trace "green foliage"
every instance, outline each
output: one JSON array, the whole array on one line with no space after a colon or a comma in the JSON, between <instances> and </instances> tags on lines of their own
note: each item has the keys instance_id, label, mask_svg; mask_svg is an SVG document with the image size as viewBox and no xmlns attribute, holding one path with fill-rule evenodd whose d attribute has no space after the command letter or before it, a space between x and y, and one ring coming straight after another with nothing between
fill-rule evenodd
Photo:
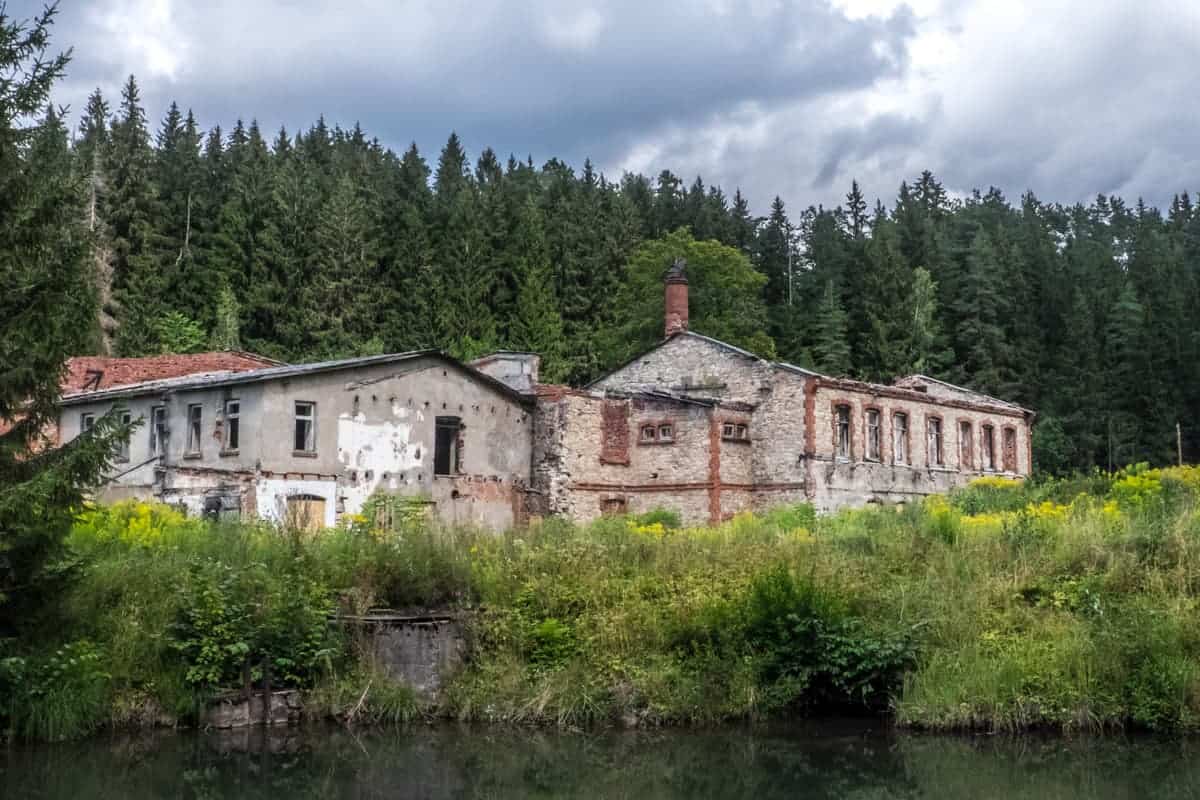
<instances>
[{"instance_id":1,"label":"green foliage","mask_svg":"<svg viewBox=\"0 0 1200 800\"><path fill-rule=\"evenodd\" d=\"M327 616L333 611L326 588L299 570L273 575L264 563L250 563L239 568L212 558L192 563L181 591L178 620L172 628L172 645L181 655L186 668L185 683L202 689L243 684L248 678L255 683L269 679L274 687L309 686L332 651Z\"/></svg>"},{"instance_id":2,"label":"green foliage","mask_svg":"<svg viewBox=\"0 0 1200 800\"><path fill-rule=\"evenodd\" d=\"M65 643L49 653L28 658L12 657L0 660L0 687L6 687L0 706L0 714L7 718L11 731L24 738L56 741L80 736L94 731L106 718L110 696L109 676L105 669L103 653L87 640Z\"/></svg>"},{"instance_id":3,"label":"green foliage","mask_svg":"<svg viewBox=\"0 0 1200 800\"><path fill-rule=\"evenodd\" d=\"M206 346L206 338L203 328L192 319L178 311L172 311L159 318L154 325L158 351L165 354L176 353L192 353L201 351Z\"/></svg>"},{"instance_id":4,"label":"green foliage","mask_svg":"<svg viewBox=\"0 0 1200 800\"><path fill-rule=\"evenodd\" d=\"M1066 730L1134 727L1176 731L1200 728L1200 641L1194 575L1200 564L1200 469L1134 466L1114 477L1098 474L1020 482L991 478L901 509L875 507L820 516L808 504L779 508L761 516L742 514L716 527L680 528L670 514L604 518L584 527L557 519L501 534L443 527L376 498L367 514L317 536L287 536L268 526L222 525L184 518L176 511L131 503L88 511L68 540L81 577L65 590L58 623L0 655L0 687L9 699L2 712L23 736L67 736L104 726L191 717L197 699L214 689L252 683L303 687L313 692L312 710L348 721L400 722L430 712L463 719L578 725L634 720L647 725L756 718L828 708L892 710L901 725L1008 730L1044 725ZM333 637L326 617L335 607L354 614L384 605L402 608L452 607L466 613L468 657L435 709L423 709L410 692L383 678L353 631Z\"/></svg>"},{"instance_id":5,"label":"green foliage","mask_svg":"<svg viewBox=\"0 0 1200 800\"><path fill-rule=\"evenodd\" d=\"M69 150L66 127L49 101L51 88L64 72L68 58L50 51L50 28L56 12L52 5L30 20L14 20L0 7L0 107L0 280L5 288L0 294L0 477L0 639L24 627L35 627L60 593L73 565L63 557L61 544L85 492L104 473L118 437L128 433L112 419L101 420L88 436L57 449L43 434L57 419L56 398L66 358L84 351L94 339L97 298L92 275L83 186Z\"/></svg>"},{"instance_id":6,"label":"green foliage","mask_svg":"<svg viewBox=\"0 0 1200 800\"><path fill-rule=\"evenodd\" d=\"M677 257L686 260L689 285L689 328L768 357L774 356L774 345L766 330L766 314L761 295L765 280L741 252L715 241L697 241L687 229L679 229L659 239L644 242L633 255L626 270L626 281L619 304L627 316L606 334L616 361L623 361L661 340L663 335L663 273Z\"/></svg>"},{"instance_id":7,"label":"green foliage","mask_svg":"<svg viewBox=\"0 0 1200 800\"><path fill-rule=\"evenodd\" d=\"M639 526L648 526L658 524L662 525L665 530L673 530L682 527L682 523L679 513L672 510L661 508L657 508L645 513L633 516L634 523Z\"/></svg>"}]
</instances>

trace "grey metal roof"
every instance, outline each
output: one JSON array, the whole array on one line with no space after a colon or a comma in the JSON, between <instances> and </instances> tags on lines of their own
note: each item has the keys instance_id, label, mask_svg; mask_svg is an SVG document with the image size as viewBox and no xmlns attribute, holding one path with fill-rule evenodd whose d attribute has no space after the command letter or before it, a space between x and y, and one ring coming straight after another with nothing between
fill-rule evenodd
<instances>
[{"instance_id":1,"label":"grey metal roof","mask_svg":"<svg viewBox=\"0 0 1200 800\"><path fill-rule=\"evenodd\" d=\"M236 372L226 371L203 373L126 385L98 391L70 393L60 398L59 405L65 406L114 399L202 388L213 388L282 379L318 373L409 361L421 358L433 358L455 367L505 394L527 403L533 399L518 392L508 385L457 360L440 350L427 349L415 351L282 366Z\"/></svg>"}]
</instances>

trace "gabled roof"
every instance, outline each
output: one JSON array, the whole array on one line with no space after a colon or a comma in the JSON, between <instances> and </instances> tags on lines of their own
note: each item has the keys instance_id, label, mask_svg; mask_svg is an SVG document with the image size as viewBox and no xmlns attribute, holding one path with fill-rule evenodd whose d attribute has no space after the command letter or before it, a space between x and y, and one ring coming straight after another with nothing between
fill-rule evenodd
<instances>
[{"instance_id":1,"label":"gabled roof","mask_svg":"<svg viewBox=\"0 0 1200 800\"><path fill-rule=\"evenodd\" d=\"M756 361L767 361L761 357L749 351L717 339L700 334L690 330L681 330L661 340L646 350L629 359L586 384L583 388L588 389L628 366L652 351L676 339L686 337L698 339L726 350L737 355Z\"/></svg>"},{"instance_id":2,"label":"gabled roof","mask_svg":"<svg viewBox=\"0 0 1200 800\"><path fill-rule=\"evenodd\" d=\"M407 352L292 365L281 365L243 371L222 370L151 381L93 391L65 394L58 403L64 406L113 399L195 389L240 385L334 371L410 361L422 358L432 358L453 367L503 394L526 404L531 403L531 398L516 391L502 382L467 365L438 350L421 350Z\"/></svg>"},{"instance_id":3,"label":"gabled roof","mask_svg":"<svg viewBox=\"0 0 1200 800\"><path fill-rule=\"evenodd\" d=\"M723 341L688 330L675 333L588 384L584 388L590 388L660 347L679 337L690 337L698 339L744 358L767 363L773 368L865 391L871 391L883 393L901 390L912 395L911 399L921 399L916 386L923 382L938 384L952 391L966 395L969 402L1006 409L1023 414L1033 414L1030 410L1011 402L923 375L915 375L898 378L893 385L877 384L846 378L836 378L781 361L770 361L749 351ZM938 398L927 394L924 400L937 403ZM648 391L644 386L639 391Z\"/></svg>"}]
</instances>

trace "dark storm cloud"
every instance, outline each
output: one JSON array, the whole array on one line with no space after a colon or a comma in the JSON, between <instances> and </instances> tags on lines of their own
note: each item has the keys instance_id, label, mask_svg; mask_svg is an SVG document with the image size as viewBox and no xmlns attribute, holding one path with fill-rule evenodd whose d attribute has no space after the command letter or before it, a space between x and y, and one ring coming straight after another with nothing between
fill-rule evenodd
<instances>
[{"instance_id":1,"label":"dark storm cloud","mask_svg":"<svg viewBox=\"0 0 1200 800\"><path fill-rule=\"evenodd\" d=\"M152 119L172 99L195 110L205 124L257 116L264 126L310 124L320 113L345 126L359 120L368 132L395 147L414 139L430 149L456 128L475 152L487 144L502 152L612 161L621 147L665 123L689 125L747 100L767 105L869 86L881 76L902 70L906 38L913 32L908 14L853 22L825 3L716 2L569 4L412 3L347 5L315 2L166 3L101 0L87 5L63 5L55 40L76 50L66 94L77 109L88 86L116 87L128 71L136 72ZM23 1L12 8L18 16L33 5Z\"/></svg>"},{"instance_id":2,"label":"dark storm cloud","mask_svg":"<svg viewBox=\"0 0 1200 800\"><path fill-rule=\"evenodd\" d=\"M1012 197L1029 188L1044 199L1075 202L1105 191L1164 205L1172 192L1200 187L1200 157L1192 134L1200 125L1200 105L1190 102L1199 76L1191 56L1200 48L1200 5L1173 0L1097 4L1078 0L1016 4L1008 0L911 0L915 13L898 0L716 0L616 2L462 0L334 3L311 0L94 0L63 4L55 43L75 47L75 60L57 98L79 110L88 91L99 84L113 103L123 77L136 72L151 119L156 121L172 99L194 109L204 126L257 117L264 129L308 127L319 114L346 127L359 120L367 133L398 149L414 139L432 161L451 128L459 132L473 155L490 145L503 155L564 158L577 165L588 155L613 176L625 169L663 170L745 191L760 212L777 193L793 208L840 201L853 177L889 204L899 183L929 168L956 194L996 185ZM26 17L39 7L37 0L9 1L9 14Z\"/></svg>"}]
</instances>

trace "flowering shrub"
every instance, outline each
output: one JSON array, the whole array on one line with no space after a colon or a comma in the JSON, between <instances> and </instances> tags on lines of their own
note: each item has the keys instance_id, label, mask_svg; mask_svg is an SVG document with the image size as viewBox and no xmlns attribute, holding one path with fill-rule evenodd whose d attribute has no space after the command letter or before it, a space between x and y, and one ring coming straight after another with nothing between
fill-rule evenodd
<instances>
[{"instance_id":1,"label":"flowering shrub","mask_svg":"<svg viewBox=\"0 0 1200 800\"><path fill-rule=\"evenodd\" d=\"M1121 507L1132 510L1142 510L1161 499L1163 491L1160 471L1139 469L1135 467L1127 471L1122 471L1112 485L1109 496Z\"/></svg>"},{"instance_id":2,"label":"flowering shrub","mask_svg":"<svg viewBox=\"0 0 1200 800\"><path fill-rule=\"evenodd\" d=\"M184 513L168 505L129 500L110 505L91 507L82 513L72 529L72 540L77 544L103 545L115 543L148 548L163 544L165 538L174 531L186 528L196 529L203 523L188 518Z\"/></svg>"}]
</instances>

